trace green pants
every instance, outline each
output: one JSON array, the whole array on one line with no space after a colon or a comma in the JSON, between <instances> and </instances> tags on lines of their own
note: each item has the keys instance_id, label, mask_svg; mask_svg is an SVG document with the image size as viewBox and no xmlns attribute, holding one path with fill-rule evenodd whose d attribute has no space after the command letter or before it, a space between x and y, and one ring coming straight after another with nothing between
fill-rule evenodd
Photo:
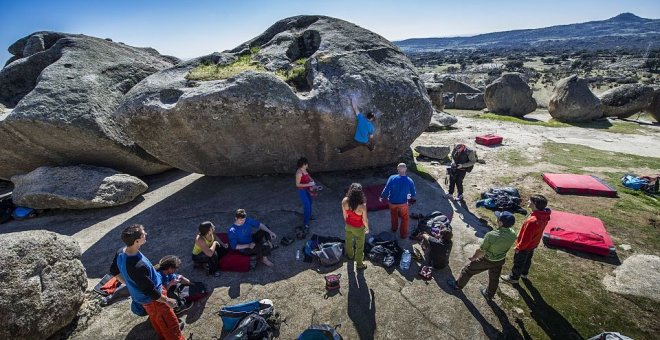
<instances>
[{"instance_id":1,"label":"green pants","mask_svg":"<svg viewBox=\"0 0 660 340\"><path fill-rule=\"evenodd\" d=\"M361 227L357 228L346 224L345 229L346 234L345 243L345 248L346 254L349 258L353 258L356 262L359 267L363 265L364 252L365 234L365 228Z\"/></svg>"}]
</instances>

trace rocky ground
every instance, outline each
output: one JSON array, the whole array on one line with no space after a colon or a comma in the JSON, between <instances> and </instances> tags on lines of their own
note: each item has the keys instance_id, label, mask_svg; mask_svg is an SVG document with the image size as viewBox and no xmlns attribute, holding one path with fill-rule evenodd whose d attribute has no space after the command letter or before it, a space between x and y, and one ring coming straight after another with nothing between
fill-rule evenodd
<instances>
[{"instance_id":1,"label":"rocky ground","mask_svg":"<svg viewBox=\"0 0 660 340\"><path fill-rule=\"evenodd\" d=\"M266 176L239 178L208 177L176 171L144 178L150 189L141 199L120 207L81 211L52 211L36 219L2 224L1 233L25 230L48 230L75 237L82 249L82 262L87 270L89 291L107 271L115 251L121 246L120 233L124 227L134 223L145 224L148 235L143 251L153 262L168 254L178 255L184 260L180 273L196 281L204 281L213 289L209 297L196 305L183 316L185 323L184 335L196 339L219 339L221 324L217 312L223 306L253 299L270 298L286 320L282 326L280 339L292 339L312 323L341 324L340 333L347 339L474 339L523 337L536 318L524 318L522 309L506 307L503 300L520 299L519 291L503 283L493 305L486 303L478 290L488 282L485 274L475 276L463 293L455 294L448 289L446 280L456 276L489 228L473 208L475 196L502 175L515 176L517 172L554 171L549 164L534 164L511 168L509 158L530 155L532 161L545 140L586 145L599 149L660 158L658 133L620 134L581 128L549 128L465 117L461 117L452 130L423 133L412 145L449 145L459 142L472 143L475 134L497 133L505 137L504 145L496 147L475 146L485 164L478 165L466 180L466 204L460 205L441 198L445 192L443 165L421 159L425 171L440 179L437 183L412 174L418 189L418 203L412 207L411 212L426 213L438 210L453 216L454 244L449 268L434 272L434 280L427 283L417 278L418 264L405 272L370 265L364 273L355 271L352 262L345 262L331 271L343 273L341 294L324 299L324 282L315 265L295 261L295 251L303 246L302 240L273 252L274 268L259 267L250 273L224 273L220 278L210 278L192 267L189 256L197 226L201 221L212 220L223 232L231 224L233 211L240 207L247 209L249 214L270 225L279 236L292 234L293 228L301 223L300 205L293 183L293 176ZM101 308L97 296L90 292L77 321L61 334L61 338L149 339L155 335L147 319L131 314L128 301ZM318 217L311 230L320 235L344 236L339 203L345 187L355 180L364 184L383 183L394 169L379 168L364 171L318 174L315 178L326 187L315 201L314 212ZM389 212L370 212L372 234L389 229ZM581 337L576 333L564 333L561 338ZM412 244L407 240L402 245L409 248ZM546 331L546 337L554 337L550 331ZM531 286L530 292L539 292Z\"/></svg>"}]
</instances>

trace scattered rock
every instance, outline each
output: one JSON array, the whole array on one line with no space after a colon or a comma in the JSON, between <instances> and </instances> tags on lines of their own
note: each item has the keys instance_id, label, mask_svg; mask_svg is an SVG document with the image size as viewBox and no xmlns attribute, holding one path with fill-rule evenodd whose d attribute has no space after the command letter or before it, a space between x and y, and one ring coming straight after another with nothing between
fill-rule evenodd
<instances>
[{"instance_id":1,"label":"scattered rock","mask_svg":"<svg viewBox=\"0 0 660 340\"><path fill-rule=\"evenodd\" d=\"M125 174L121 174L112 169L99 167L79 165L66 167L41 167L27 174L13 176L11 179L14 184L13 198L14 204L39 209L84 209L116 206L128 203L147 190L147 186L141 179Z\"/></svg>"},{"instance_id":2,"label":"scattered rock","mask_svg":"<svg viewBox=\"0 0 660 340\"><path fill-rule=\"evenodd\" d=\"M649 113L650 114L654 117L656 121L660 122L660 87L656 87L654 90L654 94L652 99L649 105L645 108L645 112Z\"/></svg>"},{"instance_id":3,"label":"scattered rock","mask_svg":"<svg viewBox=\"0 0 660 340\"><path fill-rule=\"evenodd\" d=\"M548 110L551 116L556 119L563 122L585 122L600 118L603 116L601 101L589 89L588 84L584 79L580 79L577 75L572 75L559 81L555 87L548 106Z\"/></svg>"},{"instance_id":4,"label":"scattered rock","mask_svg":"<svg viewBox=\"0 0 660 340\"><path fill-rule=\"evenodd\" d=\"M438 78L443 85L443 92L448 93L481 93L482 91L463 82L457 80L447 75L438 75L436 78L437 80Z\"/></svg>"},{"instance_id":5,"label":"scattered rock","mask_svg":"<svg viewBox=\"0 0 660 340\"><path fill-rule=\"evenodd\" d=\"M601 94L599 98L602 102L603 116L610 117L627 118L647 108L653 99L654 95L654 91L653 87L640 84L625 84L609 90Z\"/></svg>"},{"instance_id":6,"label":"scattered rock","mask_svg":"<svg viewBox=\"0 0 660 340\"><path fill-rule=\"evenodd\" d=\"M0 264L0 273L3 283L0 287L0 317L3 321L3 325L0 329L0 339L45 339L67 325L73 320L84 300L84 295L87 285L87 279L85 269L80 261L80 247L74 238L43 230L0 234Z\"/></svg>"},{"instance_id":7,"label":"scattered rock","mask_svg":"<svg viewBox=\"0 0 660 340\"><path fill-rule=\"evenodd\" d=\"M457 117L454 116L445 112L436 112L434 111L433 115L432 115L430 124L428 125L431 127L439 128L440 127L448 127L454 125L458 121Z\"/></svg>"},{"instance_id":8,"label":"scattered rock","mask_svg":"<svg viewBox=\"0 0 660 340\"><path fill-rule=\"evenodd\" d=\"M128 138L115 121L112 115L125 93L141 80L154 72L173 65L172 58L162 56L152 49L132 47L93 37L53 32L37 32L19 40L8 49L18 58L0 71L0 103L13 110L5 115L0 115L0 144L4 146L0 151L0 178L9 178L14 175L31 171L40 166L48 165L91 164L111 167L136 175L154 174L170 168L145 152Z\"/></svg>"},{"instance_id":9,"label":"scattered rock","mask_svg":"<svg viewBox=\"0 0 660 340\"><path fill-rule=\"evenodd\" d=\"M660 257L655 255L634 255L624 260L622 264L613 271L612 275L604 276L603 283L606 289L616 293L640 296L660 301Z\"/></svg>"},{"instance_id":10,"label":"scattered rock","mask_svg":"<svg viewBox=\"0 0 660 340\"><path fill-rule=\"evenodd\" d=\"M481 110L487 106L484 100L484 93L456 93L454 96L453 109L474 110Z\"/></svg>"},{"instance_id":11,"label":"scattered rock","mask_svg":"<svg viewBox=\"0 0 660 340\"><path fill-rule=\"evenodd\" d=\"M484 100L489 112L518 117L522 117L526 114L533 112L537 108L537 104L535 100L532 96L532 90L524 80L516 73L506 73L486 87Z\"/></svg>"},{"instance_id":12,"label":"scattered rock","mask_svg":"<svg viewBox=\"0 0 660 340\"><path fill-rule=\"evenodd\" d=\"M435 159L444 159L448 156L450 151L450 147L446 146L425 146L419 145L414 148L414 150L423 156Z\"/></svg>"},{"instance_id":13,"label":"scattered rock","mask_svg":"<svg viewBox=\"0 0 660 340\"><path fill-rule=\"evenodd\" d=\"M280 20L262 34L230 51L196 58L148 77L130 91L117 114L130 137L148 152L166 163L183 170L210 175L242 175L272 173L290 173L301 155L306 156L317 171L352 169L393 163L428 126L433 109L426 90L409 59L395 46L384 38L348 22L324 16L298 16ZM339 155L334 150L350 142L355 132L355 116L350 108L349 95L356 95L360 110L376 112L377 119L375 123L377 147L373 153L362 147ZM255 70L241 72L219 80L195 80L195 86L190 88L189 72L202 64L219 65L229 70L240 55L251 60ZM295 68L300 74L287 82L279 74Z\"/></svg>"},{"instance_id":14,"label":"scattered rock","mask_svg":"<svg viewBox=\"0 0 660 340\"><path fill-rule=\"evenodd\" d=\"M629 245L625 244L620 244L619 246L622 250L627 251L631 250L633 248Z\"/></svg>"}]
</instances>

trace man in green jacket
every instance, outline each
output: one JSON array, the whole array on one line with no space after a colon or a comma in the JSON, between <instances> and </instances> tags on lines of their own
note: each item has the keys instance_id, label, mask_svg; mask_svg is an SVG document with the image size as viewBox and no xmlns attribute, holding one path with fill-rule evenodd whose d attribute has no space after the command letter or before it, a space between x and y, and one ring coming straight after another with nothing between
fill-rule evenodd
<instances>
[{"instance_id":1,"label":"man in green jacket","mask_svg":"<svg viewBox=\"0 0 660 340\"><path fill-rule=\"evenodd\" d=\"M515 219L514 215L507 211L499 212L495 212L497 219L498 228L489 232L485 235L480 248L476 250L473 256L469 258L470 262L466 266L462 268L459 278L455 281L451 279L447 281L448 285L455 290L462 290L468 282L472 276L487 270L489 274L489 283L487 288L481 288L481 293L486 299L491 300L494 296L497 290L499 282L499 276L505 261L506 254L515 242L516 238L516 234L510 229L515 223Z\"/></svg>"}]
</instances>

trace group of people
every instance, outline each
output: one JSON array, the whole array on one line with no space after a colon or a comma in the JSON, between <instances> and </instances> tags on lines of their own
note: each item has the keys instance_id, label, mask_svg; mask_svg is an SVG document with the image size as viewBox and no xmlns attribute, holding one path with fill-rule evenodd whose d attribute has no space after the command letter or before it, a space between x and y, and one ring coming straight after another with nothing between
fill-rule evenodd
<instances>
[{"instance_id":1,"label":"group of people","mask_svg":"<svg viewBox=\"0 0 660 340\"><path fill-rule=\"evenodd\" d=\"M175 283L191 283L188 279L174 273L182 263L178 257L170 255L163 258L155 267L139 250L146 242L147 232L142 225L137 224L124 228L121 238L125 246L116 253L110 272L126 286L135 304L143 308L159 337L165 339L183 339L180 323L173 309L178 303L168 295L168 288ZM515 217L509 212L496 212L498 228L486 234L480 247L469 260L456 281L449 279L448 284L456 290L462 290L473 275L489 270L489 286L481 291L486 298L491 299L497 290L499 279L512 283L528 275L534 250L539 242L550 213L546 207L548 202L541 194L530 197L529 205L534 210L517 235L510 228L515 224ZM210 276L220 276L219 259L232 248L246 255L253 255L266 266L274 266L268 258L271 249L268 245L278 236L264 224L249 217L244 209L239 209L235 212L234 223L229 227L227 243L217 238L214 225L211 221L202 222L198 228L191 254L193 262L205 266ZM352 183L340 204L345 226L345 250L347 259L355 261L357 270L367 269L364 259L365 236L369 231L369 223L366 198L361 183ZM389 201L391 231L404 239L408 237L409 215L409 202L417 197L414 182L406 173L408 168L404 162L397 165L397 173L389 177L379 199ZM463 200L463 179L477 161L476 152L459 143L451 154L450 185L447 197L456 200ZM444 268L448 262L452 236L451 228L442 227L422 235L421 243L428 255L428 262L436 268ZM309 161L302 156L297 163L295 182L303 208L303 222L306 229L310 228L313 198L321 188L308 173ZM337 153L343 153L360 146L365 146L372 152L375 148L373 139L375 114L371 113L364 115L358 110L355 100L351 97L351 106L357 118L357 126L354 138L348 145L337 149ZM510 274L499 277L508 251L515 242L514 264ZM453 197L455 187L458 195Z\"/></svg>"}]
</instances>

